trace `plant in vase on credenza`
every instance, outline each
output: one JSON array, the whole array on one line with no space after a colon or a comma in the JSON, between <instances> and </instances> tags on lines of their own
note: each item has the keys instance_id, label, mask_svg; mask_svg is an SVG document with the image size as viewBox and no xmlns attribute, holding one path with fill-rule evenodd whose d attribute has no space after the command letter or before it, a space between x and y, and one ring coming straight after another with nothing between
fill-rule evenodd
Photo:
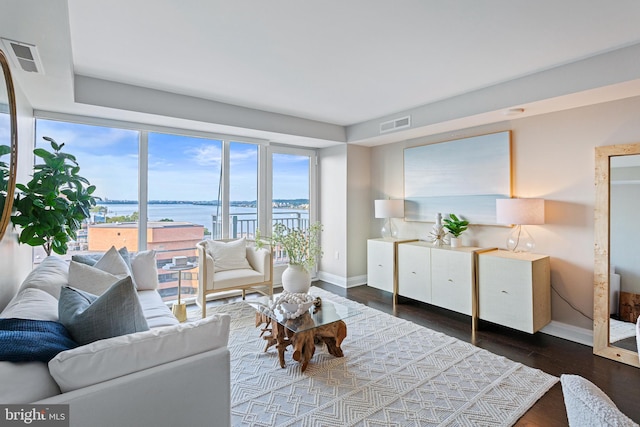
<instances>
[{"instance_id":1,"label":"plant in vase on credenza","mask_svg":"<svg viewBox=\"0 0 640 427\"><path fill-rule=\"evenodd\" d=\"M468 229L469 222L458 217L454 214L449 214L449 218L443 219L444 227L451 236L450 242L452 247L457 247L461 246L460 235Z\"/></svg>"},{"instance_id":2,"label":"plant in vase on credenza","mask_svg":"<svg viewBox=\"0 0 640 427\"><path fill-rule=\"evenodd\" d=\"M22 227L18 240L31 246L42 246L48 256L52 251L61 255L67 253L69 241L78 239L76 233L81 227L84 220L90 217L90 208L96 205L97 198L92 196L96 188L85 178L79 175L80 168L75 156L61 151L65 144L59 144L51 137L42 137L51 144L52 153L40 147L33 151L35 156L44 163L35 164L32 179L25 184L16 184L17 193L14 203L14 213L11 218L13 224Z\"/></svg>"}]
</instances>

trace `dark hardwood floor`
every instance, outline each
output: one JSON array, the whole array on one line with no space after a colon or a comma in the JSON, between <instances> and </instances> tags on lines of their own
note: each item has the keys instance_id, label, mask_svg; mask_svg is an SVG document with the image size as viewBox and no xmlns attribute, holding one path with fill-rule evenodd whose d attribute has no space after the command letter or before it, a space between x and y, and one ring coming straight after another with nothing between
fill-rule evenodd
<instances>
[{"instance_id":1,"label":"dark hardwood floor","mask_svg":"<svg viewBox=\"0 0 640 427\"><path fill-rule=\"evenodd\" d=\"M491 352L559 377L562 373L576 374L588 379L599 387L613 400L620 410L635 421L640 423L640 369L593 355L591 347L547 335L539 332L532 335L481 321L474 342L472 338L470 317L433 306L401 297L394 313L391 294L365 285L347 289L316 280L313 285L379 310L471 343ZM559 382L548 392L518 421L517 426L530 426L551 427L568 425L561 386Z\"/></svg>"}]
</instances>

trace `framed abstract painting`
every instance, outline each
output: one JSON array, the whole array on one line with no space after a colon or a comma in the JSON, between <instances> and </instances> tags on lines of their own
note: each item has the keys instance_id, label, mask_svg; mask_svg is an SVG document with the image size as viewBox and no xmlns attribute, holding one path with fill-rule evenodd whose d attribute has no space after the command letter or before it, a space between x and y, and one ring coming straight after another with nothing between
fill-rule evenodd
<instances>
[{"instance_id":1,"label":"framed abstract painting","mask_svg":"<svg viewBox=\"0 0 640 427\"><path fill-rule=\"evenodd\" d=\"M452 213L461 216L473 224L496 224L496 198L511 198L511 131L496 133L404 149L404 180L405 220L433 222L437 213L447 214Z\"/></svg>"}]
</instances>

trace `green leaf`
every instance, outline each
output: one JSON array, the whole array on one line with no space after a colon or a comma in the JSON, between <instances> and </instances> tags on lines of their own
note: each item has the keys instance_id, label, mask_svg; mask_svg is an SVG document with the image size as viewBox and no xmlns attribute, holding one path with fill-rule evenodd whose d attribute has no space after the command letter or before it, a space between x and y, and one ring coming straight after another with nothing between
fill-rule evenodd
<instances>
[{"instance_id":1,"label":"green leaf","mask_svg":"<svg viewBox=\"0 0 640 427\"><path fill-rule=\"evenodd\" d=\"M40 148L36 148L33 152L35 155L44 159L52 159L54 156L50 153L44 149Z\"/></svg>"}]
</instances>

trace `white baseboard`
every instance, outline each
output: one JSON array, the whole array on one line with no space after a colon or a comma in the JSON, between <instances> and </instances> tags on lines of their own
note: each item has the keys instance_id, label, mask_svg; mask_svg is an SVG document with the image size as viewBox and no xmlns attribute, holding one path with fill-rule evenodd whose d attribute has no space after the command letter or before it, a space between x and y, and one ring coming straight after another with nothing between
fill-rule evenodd
<instances>
[{"instance_id":1,"label":"white baseboard","mask_svg":"<svg viewBox=\"0 0 640 427\"><path fill-rule=\"evenodd\" d=\"M552 336L553 336L571 341L592 347L593 347L593 331L589 329L579 327L556 321L551 321L551 322L539 331Z\"/></svg>"},{"instance_id":2,"label":"white baseboard","mask_svg":"<svg viewBox=\"0 0 640 427\"><path fill-rule=\"evenodd\" d=\"M318 279L344 288L349 288L362 285L367 283L367 275L356 276L348 278L321 271L318 271L317 276Z\"/></svg>"}]
</instances>

